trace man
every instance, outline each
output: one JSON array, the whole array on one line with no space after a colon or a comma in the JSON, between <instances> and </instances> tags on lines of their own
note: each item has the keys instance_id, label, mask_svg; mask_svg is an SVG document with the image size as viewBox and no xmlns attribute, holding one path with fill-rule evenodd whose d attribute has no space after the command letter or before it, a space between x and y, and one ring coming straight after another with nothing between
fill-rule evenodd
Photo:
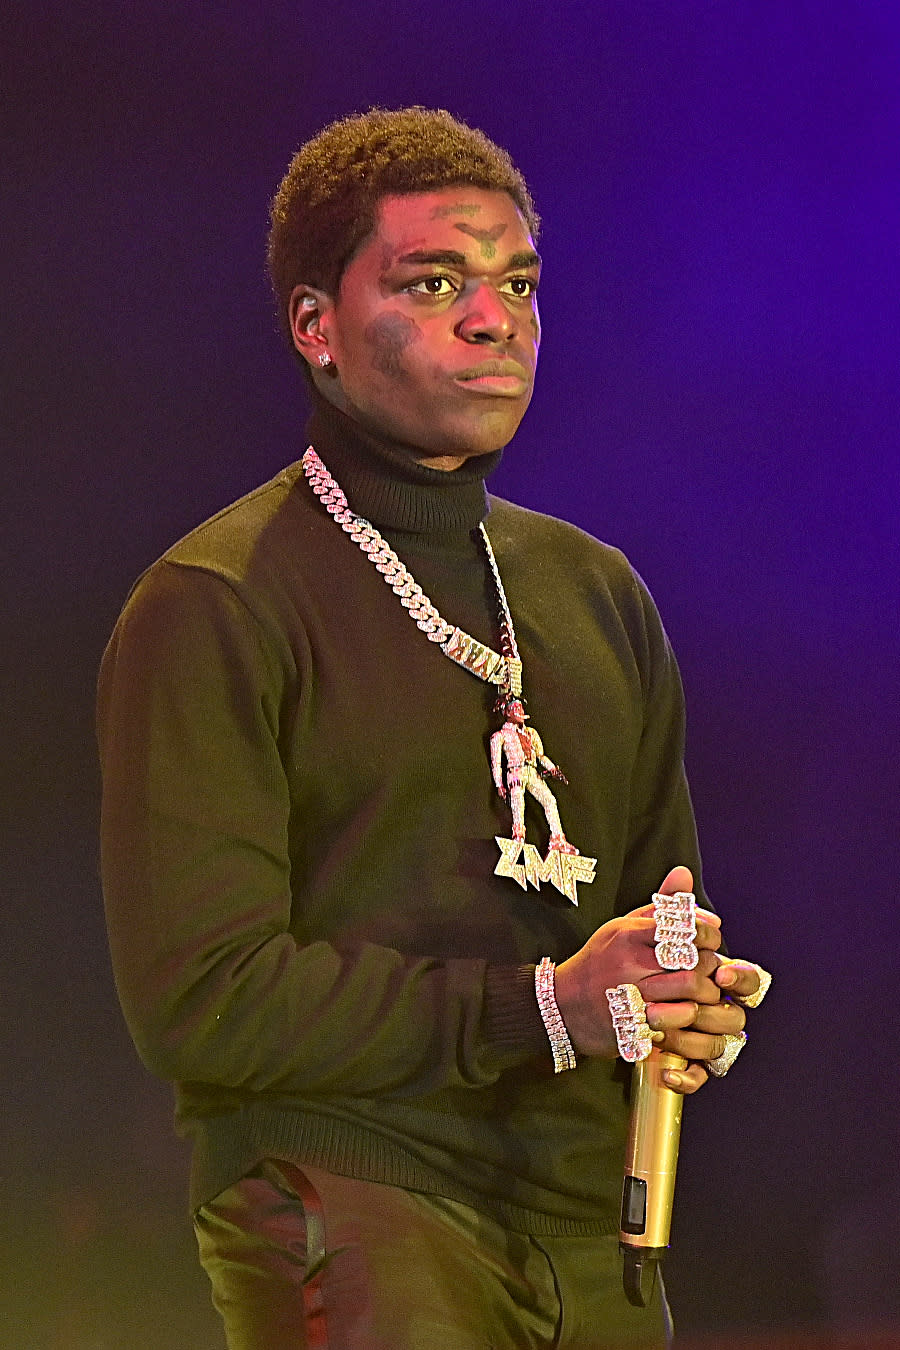
<instances>
[{"instance_id":1,"label":"man","mask_svg":"<svg viewBox=\"0 0 900 1350\"><path fill-rule=\"evenodd\" d=\"M537 219L526 185L504 151L442 111L372 112L331 125L297 153L274 201L268 257L282 326L308 377L314 410L302 460L177 543L135 586L107 650L100 679L104 884L117 985L132 1034L148 1066L176 1083L178 1125L194 1142L192 1201L200 1249L232 1347L580 1347L665 1344L665 1305L659 1290L646 1312L624 1300L616 1241L628 1089L606 991L633 985L641 1032L691 1062L669 1085L692 1093L745 1023L738 1000L758 994L756 968L719 962L719 919L698 908L693 970L660 969L650 895L702 892L693 820L682 765L683 705L677 670L650 596L620 554L563 523L485 496L484 481L529 406L539 342ZM490 739L523 698L541 734L528 743L566 778L555 787L565 835L551 841L540 809L513 833L509 805L492 781Z\"/></svg>"}]
</instances>

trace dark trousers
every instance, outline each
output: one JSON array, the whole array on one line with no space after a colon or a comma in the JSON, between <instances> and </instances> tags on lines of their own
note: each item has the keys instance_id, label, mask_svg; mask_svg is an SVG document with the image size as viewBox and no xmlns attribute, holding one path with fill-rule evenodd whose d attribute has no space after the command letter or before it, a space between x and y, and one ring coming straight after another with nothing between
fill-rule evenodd
<instances>
[{"instance_id":1,"label":"dark trousers","mask_svg":"<svg viewBox=\"0 0 900 1350\"><path fill-rule=\"evenodd\" d=\"M651 1307L642 1311L629 1306L621 1289L621 1261L616 1237L584 1238L535 1237L511 1232L466 1205L437 1197L338 1176L313 1168L269 1160L199 1210L195 1220L201 1260L211 1280L214 1304L224 1319L229 1350L559 1350L663 1350L670 1342L670 1323L660 1280Z\"/></svg>"}]
</instances>

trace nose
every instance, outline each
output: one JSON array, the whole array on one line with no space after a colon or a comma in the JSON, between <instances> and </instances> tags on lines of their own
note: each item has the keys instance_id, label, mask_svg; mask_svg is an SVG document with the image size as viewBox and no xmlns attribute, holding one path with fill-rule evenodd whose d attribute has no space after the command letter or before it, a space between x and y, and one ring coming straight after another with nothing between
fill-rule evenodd
<instances>
[{"instance_id":1,"label":"nose","mask_svg":"<svg viewBox=\"0 0 900 1350\"><path fill-rule=\"evenodd\" d=\"M518 331L517 317L492 285L485 281L474 289L468 298L464 312L456 327L457 336L471 343L498 343L515 337Z\"/></svg>"}]
</instances>

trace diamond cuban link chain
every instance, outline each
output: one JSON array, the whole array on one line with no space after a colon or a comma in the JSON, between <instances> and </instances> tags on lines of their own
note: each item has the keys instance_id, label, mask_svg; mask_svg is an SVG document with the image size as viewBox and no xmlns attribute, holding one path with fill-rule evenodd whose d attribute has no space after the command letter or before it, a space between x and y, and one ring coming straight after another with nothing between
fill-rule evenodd
<instances>
[{"instance_id":1,"label":"diamond cuban link chain","mask_svg":"<svg viewBox=\"0 0 900 1350\"><path fill-rule=\"evenodd\" d=\"M521 697L521 665L510 612L497 565L484 524L480 523L480 531L499 599L503 654L499 653L445 620L376 527L350 509L345 495L311 445L302 458L304 472L312 490L333 518L367 556L407 610L419 629L451 659L485 681L500 686L512 697Z\"/></svg>"}]
</instances>

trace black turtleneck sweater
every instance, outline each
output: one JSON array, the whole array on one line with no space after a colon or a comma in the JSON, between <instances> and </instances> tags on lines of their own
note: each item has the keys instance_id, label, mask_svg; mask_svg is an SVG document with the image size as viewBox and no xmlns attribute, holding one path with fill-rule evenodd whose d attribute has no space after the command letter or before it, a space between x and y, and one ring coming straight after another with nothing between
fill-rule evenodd
<instances>
[{"instance_id":1,"label":"black turtleneck sweater","mask_svg":"<svg viewBox=\"0 0 900 1350\"><path fill-rule=\"evenodd\" d=\"M379 442L328 406L317 408L308 435L357 512L377 525L446 619L496 647L498 604L476 528L485 516L522 651L528 713L570 786L554 785L566 834L599 864L576 909L546 884L538 891L494 875L497 835L510 835L510 813L493 788L488 757L494 690L446 658L416 627L377 571L314 497L298 463L192 532L139 578L103 658L98 705L103 776L103 877L114 969L129 1028L148 1067L176 1084L178 1126L194 1141L192 1202L203 1203L267 1155L467 1201L521 1231L585 1234L616 1232L627 1106L620 1064L594 1059L555 1077L531 977L539 958L566 959L608 918L642 904L677 862L699 870L694 827L682 766L683 704L676 666L651 598L622 555L565 523L486 496L482 476L496 456L447 473L418 466L404 448ZM544 852L548 838L542 812L528 799L528 834Z\"/></svg>"}]
</instances>

